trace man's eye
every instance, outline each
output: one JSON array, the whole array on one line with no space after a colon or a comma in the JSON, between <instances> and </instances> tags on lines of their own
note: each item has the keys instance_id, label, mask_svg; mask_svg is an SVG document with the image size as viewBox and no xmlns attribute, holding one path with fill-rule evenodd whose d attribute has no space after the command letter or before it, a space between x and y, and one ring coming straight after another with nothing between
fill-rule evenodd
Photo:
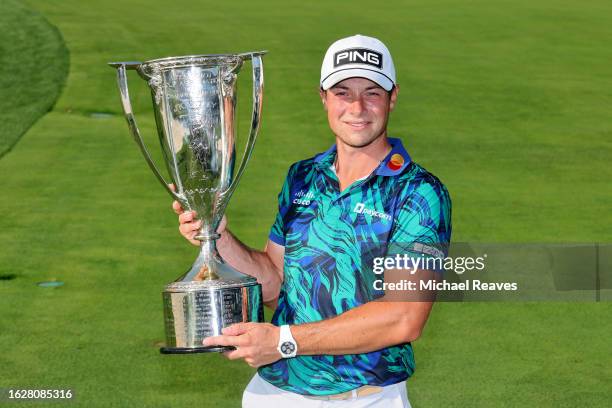
<instances>
[{"instance_id":1,"label":"man's eye","mask_svg":"<svg viewBox=\"0 0 612 408\"><path fill-rule=\"evenodd\" d=\"M375 92L369 92L368 91L367 96L373 97L377 97L381 96L380 92L373 91Z\"/></svg>"}]
</instances>

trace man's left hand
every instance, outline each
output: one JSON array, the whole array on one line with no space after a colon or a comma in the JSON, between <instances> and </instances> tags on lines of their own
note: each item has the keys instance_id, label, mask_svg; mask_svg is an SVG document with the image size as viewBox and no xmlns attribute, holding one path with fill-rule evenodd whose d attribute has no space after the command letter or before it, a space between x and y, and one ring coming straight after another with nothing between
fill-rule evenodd
<instances>
[{"instance_id":1,"label":"man's left hand","mask_svg":"<svg viewBox=\"0 0 612 408\"><path fill-rule=\"evenodd\" d=\"M244 359L246 363L255 368L272 363L280 359L281 356L277 349L280 333L280 328L269 323L238 323L222 329L222 335L208 337L203 340L203 346L233 346L237 349L222 353L231 360Z\"/></svg>"}]
</instances>

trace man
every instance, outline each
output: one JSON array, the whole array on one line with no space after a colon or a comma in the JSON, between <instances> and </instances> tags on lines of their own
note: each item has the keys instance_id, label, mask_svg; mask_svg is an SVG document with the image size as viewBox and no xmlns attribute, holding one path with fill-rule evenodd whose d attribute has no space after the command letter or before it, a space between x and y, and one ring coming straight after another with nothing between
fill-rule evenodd
<instances>
[{"instance_id":1,"label":"man","mask_svg":"<svg viewBox=\"0 0 612 408\"><path fill-rule=\"evenodd\" d=\"M243 394L243 407L308 407L333 405L356 407L364 406L409 407L405 381L415 370L411 343L420 336L432 306L432 300L404 301L374 284L380 277L372 272L374 258L403 253L430 257L438 244L448 243L450 239L450 197L439 180L411 160L400 140L387 137L388 118L396 103L399 89L396 83L394 65L387 47L375 38L358 35L336 41L326 52L321 71L320 94L336 144L325 152L291 166L279 197L279 211L264 250L258 251L244 246L222 223L217 247L222 257L237 270L247 271L263 285L265 304L276 309L271 323L244 323L225 328L223 335L204 339L204 345L234 345L237 350L224 353L230 359L243 359L258 370ZM181 234L195 244L193 238L200 225L192 212L184 212L176 201L173 206L179 217ZM407 270L385 270L384 281L397 280L408 275Z\"/></svg>"}]
</instances>

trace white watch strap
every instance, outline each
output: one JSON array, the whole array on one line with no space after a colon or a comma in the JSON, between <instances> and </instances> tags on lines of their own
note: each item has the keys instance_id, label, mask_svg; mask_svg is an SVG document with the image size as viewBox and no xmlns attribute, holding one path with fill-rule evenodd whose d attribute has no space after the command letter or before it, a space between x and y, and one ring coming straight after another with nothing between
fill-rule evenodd
<instances>
[{"instance_id":1,"label":"white watch strap","mask_svg":"<svg viewBox=\"0 0 612 408\"><path fill-rule=\"evenodd\" d=\"M289 325L281 325L280 328L280 332L279 341L277 349L283 358L289 358L297 356L297 343L293 337Z\"/></svg>"}]
</instances>

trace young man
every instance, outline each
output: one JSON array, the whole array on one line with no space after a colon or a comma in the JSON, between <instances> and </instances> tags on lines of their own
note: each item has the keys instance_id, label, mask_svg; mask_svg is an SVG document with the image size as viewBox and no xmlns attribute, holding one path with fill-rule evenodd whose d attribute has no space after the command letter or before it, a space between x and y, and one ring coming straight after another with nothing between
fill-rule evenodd
<instances>
[{"instance_id":1,"label":"young man","mask_svg":"<svg viewBox=\"0 0 612 408\"><path fill-rule=\"evenodd\" d=\"M420 336L432 306L432 301L400 301L374 284L381 277L372 272L374 258L402 254L431 256L437 245L450 242L450 196L440 181L410 159L400 140L387 137L387 122L398 96L394 65L387 47L375 38L358 35L336 41L327 51L321 68L320 96L336 141L328 151L291 165L279 198L279 211L264 250L258 251L244 246L222 223L217 244L221 256L237 270L247 271L263 285L265 304L276 309L271 323L244 323L225 328L223 335L204 339L204 345L231 345L238 349L224 354L230 359L243 359L258 370L243 394L243 407L303 407L326 406L326 401L333 401L334 406L365 406L408 407L405 380L415 371L411 343ZM193 237L200 226L193 213L183 211L177 202L172 205L179 216L181 234L195 244ZM385 271L384 282L405 277L409 272L397 270Z\"/></svg>"}]
</instances>

